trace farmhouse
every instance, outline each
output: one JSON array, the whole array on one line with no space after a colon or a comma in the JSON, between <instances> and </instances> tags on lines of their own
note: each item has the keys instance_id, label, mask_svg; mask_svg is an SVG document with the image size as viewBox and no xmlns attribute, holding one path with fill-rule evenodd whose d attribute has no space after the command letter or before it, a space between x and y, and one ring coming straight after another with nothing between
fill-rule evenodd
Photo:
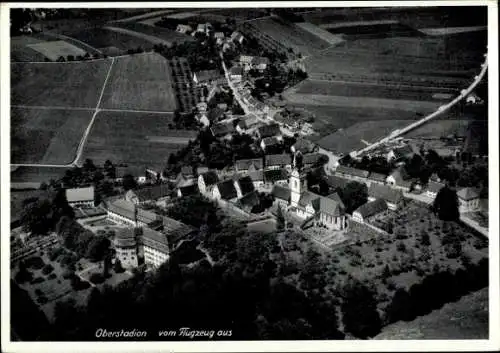
<instances>
[{"instance_id":1,"label":"farmhouse","mask_svg":"<svg viewBox=\"0 0 500 353\"><path fill-rule=\"evenodd\" d=\"M281 145L281 140L276 137L272 136L274 137L269 137L263 138L260 144L260 146L262 149L264 151L269 150L268 149L277 147Z\"/></svg>"},{"instance_id":2,"label":"farmhouse","mask_svg":"<svg viewBox=\"0 0 500 353\"><path fill-rule=\"evenodd\" d=\"M302 161L304 169L305 168L310 168L324 164L328 162L328 156L324 154L318 153L307 153L302 156Z\"/></svg>"},{"instance_id":3,"label":"farmhouse","mask_svg":"<svg viewBox=\"0 0 500 353\"><path fill-rule=\"evenodd\" d=\"M247 55L240 55L239 59L239 63L244 69L246 71L251 70L254 57L255 56Z\"/></svg>"},{"instance_id":4,"label":"farmhouse","mask_svg":"<svg viewBox=\"0 0 500 353\"><path fill-rule=\"evenodd\" d=\"M341 165L340 165L335 169L335 174L344 177L355 180L363 181L364 182L367 177L368 177L369 173L368 171L360 169L348 167Z\"/></svg>"},{"instance_id":5,"label":"farmhouse","mask_svg":"<svg viewBox=\"0 0 500 353\"><path fill-rule=\"evenodd\" d=\"M273 123L273 124L264 125L258 128L255 133L257 138L259 139L263 139L269 137L275 137L281 140L282 140L282 134L280 128L278 124Z\"/></svg>"},{"instance_id":6,"label":"farmhouse","mask_svg":"<svg viewBox=\"0 0 500 353\"><path fill-rule=\"evenodd\" d=\"M226 122L224 123L219 123L214 125L210 128L210 132L211 130L213 136L217 138L222 138L231 139L232 137L231 135L235 130L234 126L232 122Z\"/></svg>"},{"instance_id":7,"label":"farmhouse","mask_svg":"<svg viewBox=\"0 0 500 353\"><path fill-rule=\"evenodd\" d=\"M204 70L196 72L193 75L193 80L196 84L200 85L215 84L219 84L224 83L225 79L224 75L219 72L221 71L217 70Z\"/></svg>"},{"instance_id":8,"label":"farmhouse","mask_svg":"<svg viewBox=\"0 0 500 353\"><path fill-rule=\"evenodd\" d=\"M241 209L247 212L251 212L254 207L260 204L260 199L257 192L255 191L251 191L253 192L248 193L244 196L238 199L237 203L236 201L236 206Z\"/></svg>"},{"instance_id":9,"label":"farmhouse","mask_svg":"<svg viewBox=\"0 0 500 353\"><path fill-rule=\"evenodd\" d=\"M224 118L225 109L222 108L217 106L209 110L208 115L208 117L209 121L216 122Z\"/></svg>"},{"instance_id":10,"label":"farmhouse","mask_svg":"<svg viewBox=\"0 0 500 353\"><path fill-rule=\"evenodd\" d=\"M457 192L457 195L459 203L459 209L460 213L477 211L479 208L479 193L475 189L468 187L463 188Z\"/></svg>"},{"instance_id":11,"label":"farmhouse","mask_svg":"<svg viewBox=\"0 0 500 353\"><path fill-rule=\"evenodd\" d=\"M278 185L274 185L271 193L274 197L275 201L275 203L283 208L287 208L290 202L290 198L291 192L289 187L285 187Z\"/></svg>"},{"instance_id":12,"label":"farmhouse","mask_svg":"<svg viewBox=\"0 0 500 353\"><path fill-rule=\"evenodd\" d=\"M237 198L241 198L249 193L255 191L252 179L248 176L238 176L233 179L234 187L236 191L237 195Z\"/></svg>"},{"instance_id":13,"label":"farmhouse","mask_svg":"<svg viewBox=\"0 0 500 353\"><path fill-rule=\"evenodd\" d=\"M289 178L289 174L286 169L281 168L283 169L277 169L265 170L263 174L264 174L264 182L269 186L271 186L275 184L284 185L288 184Z\"/></svg>"},{"instance_id":14,"label":"farmhouse","mask_svg":"<svg viewBox=\"0 0 500 353\"><path fill-rule=\"evenodd\" d=\"M86 206L93 207L95 200L95 191L93 186L82 188L76 188L66 189L66 198L69 205L73 207L78 206Z\"/></svg>"},{"instance_id":15,"label":"farmhouse","mask_svg":"<svg viewBox=\"0 0 500 353\"><path fill-rule=\"evenodd\" d=\"M409 191L410 190L413 183L413 182L409 177L409 176L404 168L405 167L400 167L393 172L387 177L386 182L390 185L401 189L405 191Z\"/></svg>"},{"instance_id":16,"label":"farmhouse","mask_svg":"<svg viewBox=\"0 0 500 353\"><path fill-rule=\"evenodd\" d=\"M200 192L201 193L205 195L209 194L209 196L212 192L213 188L219 180L217 173L214 171L208 171L198 176L198 188Z\"/></svg>"},{"instance_id":17,"label":"farmhouse","mask_svg":"<svg viewBox=\"0 0 500 353\"><path fill-rule=\"evenodd\" d=\"M252 60L251 64L252 68L254 68L261 71L266 70L266 69L269 64L269 59L266 57L254 57Z\"/></svg>"},{"instance_id":18,"label":"farmhouse","mask_svg":"<svg viewBox=\"0 0 500 353\"><path fill-rule=\"evenodd\" d=\"M370 173L368 178L370 182L373 182L381 184L385 184L387 177L387 176L383 174L377 173L371 172L373 173Z\"/></svg>"},{"instance_id":19,"label":"farmhouse","mask_svg":"<svg viewBox=\"0 0 500 353\"><path fill-rule=\"evenodd\" d=\"M192 32L193 30L191 26L182 24L179 24L176 29L176 33L177 32L185 34L188 34Z\"/></svg>"},{"instance_id":20,"label":"farmhouse","mask_svg":"<svg viewBox=\"0 0 500 353\"><path fill-rule=\"evenodd\" d=\"M234 82L238 83L242 81L243 77L243 70L242 68L237 66L233 66L230 70L229 75L230 79Z\"/></svg>"},{"instance_id":21,"label":"farmhouse","mask_svg":"<svg viewBox=\"0 0 500 353\"><path fill-rule=\"evenodd\" d=\"M234 31L231 35L230 37L231 41L237 42L241 44L242 44L245 39L243 35L239 32L238 31Z\"/></svg>"},{"instance_id":22,"label":"farmhouse","mask_svg":"<svg viewBox=\"0 0 500 353\"><path fill-rule=\"evenodd\" d=\"M122 182L124 177L128 175L133 176L137 183L142 184L146 182L147 181L146 172L146 168L144 167L116 167L115 170L115 182Z\"/></svg>"},{"instance_id":23,"label":"farmhouse","mask_svg":"<svg viewBox=\"0 0 500 353\"><path fill-rule=\"evenodd\" d=\"M414 154L414 152L411 146L412 145L406 145L401 147L395 148L389 151L387 155L387 161L390 162L398 162L408 158L411 158Z\"/></svg>"},{"instance_id":24,"label":"farmhouse","mask_svg":"<svg viewBox=\"0 0 500 353\"><path fill-rule=\"evenodd\" d=\"M197 183L191 183L191 184L183 186L177 188L177 196L179 197L183 197L197 194L199 192L198 185Z\"/></svg>"},{"instance_id":25,"label":"farmhouse","mask_svg":"<svg viewBox=\"0 0 500 353\"><path fill-rule=\"evenodd\" d=\"M120 228L117 233L113 241L116 254L116 259L120 261L121 265L126 269L135 268L138 266L138 258L137 253L138 247L137 242L135 236L135 232L134 228Z\"/></svg>"},{"instance_id":26,"label":"farmhouse","mask_svg":"<svg viewBox=\"0 0 500 353\"><path fill-rule=\"evenodd\" d=\"M170 191L167 185L163 184L158 185L150 186L134 190L128 190L125 195L126 200L135 204L142 204L150 202L154 202L163 201L169 197Z\"/></svg>"},{"instance_id":27,"label":"farmhouse","mask_svg":"<svg viewBox=\"0 0 500 353\"><path fill-rule=\"evenodd\" d=\"M162 232L167 238L169 246L171 250L175 250L183 242L192 240L196 229L192 227L181 222L166 216L163 216L162 219L163 223L163 227Z\"/></svg>"},{"instance_id":28,"label":"farmhouse","mask_svg":"<svg viewBox=\"0 0 500 353\"><path fill-rule=\"evenodd\" d=\"M237 172L240 173L247 173L252 172L263 169L263 162L262 158L257 158L253 159L247 159L237 160L235 163L235 167Z\"/></svg>"},{"instance_id":29,"label":"farmhouse","mask_svg":"<svg viewBox=\"0 0 500 353\"><path fill-rule=\"evenodd\" d=\"M251 179L255 188L262 187L260 186L264 185L264 175L263 170L255 170L257 171L249 172L248 175Z\"/></svg>"},{"instance_id":30,"label":"farmhouse","mask_svg":"<svg viewBox=\"0 0 500 353\"><path fill-rule=\"evenodd\" d=\"M144 260L145 264L154 268L158 267L169 259L170 253L169 245L168 241L167 236L158 231L153 230L148 228L143 228L139 230L142 239L142 243L144 256Z\"/></svg>"},{"instance_id":31,"label":"farmhouse","mask_svg":"<svg viewBox=\"0 0 500 353\"><path fill-rule=\"evenodd\" d=\"M426 196L427 196L433 199L436 197L438 192L444 187L445 187L445 184L440 183L432 181L429 181L426 192Z\"/></svg>"},{"instance_id":32,"label":"farmhouse","mask_svg":"<svg viewBox=\"0 0 500 353\"><path fill-rule=\"evenodd\" d=\"M401 190L396 190L386 185L381 185L373 183L368 187L368 200L373 201L377 199L381 199L386 201L387 205L390 210L396 210L403 203L404 199Z\"/></svg>"},{"instance_id":33,"label":"farmhouse","mask_svg":"<svg viewBox=\"0 0 500 353\"><path fill-rule=\"evenodd\" d=\"M286 170L291 171L292 163L292 159L290 155L288 154L272 154L270 155L265 155L264 158L265 164L265 168L268 170L285 168Z\"/></svg>"},{"instance_id":34,"label":"farmhouse","mask_svg":"<svg viewBox=\"0 0 500 353\"><path fill-rule=\"evenodd\" d=\"M249 114L241 120L238 123L236 127L236 131L241 134L258 124L259 120L254 114Z\"/></svg>"},{"instance_id":35,"label":"farmhouse","mask_svg":"<svg viewBox=\"0 0 500 353\"><path fill-rule=\"evenodd\" d=\"M328 185L331 190L342 189L350 182L350 180L334 175L329 175L326 180L326 181Z\"/></svg>"},{"instance_id":36,"label":"farmhouse","mask_svg":"<svg viewBox=\"0 0 500 353\"><path fill-rule=\"evenodd\" d=\"M354 220L363 223L370 218L379 214L386 211L388 208L386 201L382 199L377 199L373 201L368 202L363 205L359 207L354 211L352 216Z\"/></svg>"},{"instance_id":37,"label":"farmhouse","mask_svg":"<svg viewBox=\"0 0 500 353\"><path fill-rule=\"evenodd\" d=\"M213 189L212 196L213 199L218 200L234 200L237 198L238 194L236 188L235 188L233 180L229 179L224 181L217 183Z\"/></svg>"},{"instance_id":38,"label":"farmhouse","mask_svg":"<svg viewBox=\"0 0 500 353\"><path fill-rule=\"evenodd\" d=\"M319 149L318 148L314 143L307 139L302 138L298 138L295 144L292 145L290 149L292 153L296 154L294 153L300 152L303 154L315 152Z\"/></svg>"}]
</instances>

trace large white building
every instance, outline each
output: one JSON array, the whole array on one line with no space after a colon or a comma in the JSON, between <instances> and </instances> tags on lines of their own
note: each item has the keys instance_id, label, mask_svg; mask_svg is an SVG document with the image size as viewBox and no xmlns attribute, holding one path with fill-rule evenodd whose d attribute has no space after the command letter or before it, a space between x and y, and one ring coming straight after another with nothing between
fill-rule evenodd
<instances>
[{"instance_id":1,"label":"large white building","mask_svg":"<svg viewBox=\"0 0 500 353\"><path fill-rule=\"evenodd\" d=\"M169 259L170 253L169 243L166 235L158 231L153 230L148 228L142 228L142 240L144 256L144 261L146 265L153 267L158 267Z\"/></svg>"},{"instance_id":2,"label":"large white building","mask_svg":"<svg viewBox=\"0 0 500 353\"><path fill-rule=\"evenodd\" d=\"M93 207L95 200L95 191L93 186L82 188L76 188L66 189L66 198L69 205L73 207L77 206L82 206Z\"/></svg>"},{"instance_id":3,"label":"large white building","mask_svg":"<svg viewBox=\"0 0 500 353\"><path fill-rule=\"evenodd\" d=\"M459 210L461 213L466 212L473 212L479 210L479 202L480 198L478 193L475 189L468 187L458 190L457 195L459 203Z\"/></svg>"},{"instance_id":4,"label":"large white building","mask_svg":"<svg viewBox=\"0 0 500 353\"><path fill-rule=\"evenodd\" d=\"M115 237L114 241L114 245L116 253L116 257L121 263L121 264L125 269L134 268L138 266L138 249L137 242L135 238L135 230L132 228L123 228L118 231Z\"/></svg>"}]
</instances>

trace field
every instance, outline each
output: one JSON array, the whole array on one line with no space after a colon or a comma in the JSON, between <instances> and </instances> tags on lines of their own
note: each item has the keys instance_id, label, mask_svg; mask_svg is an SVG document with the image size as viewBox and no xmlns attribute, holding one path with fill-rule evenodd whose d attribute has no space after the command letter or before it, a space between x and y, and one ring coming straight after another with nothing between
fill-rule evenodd
<instances>
[{"instance_id":1,"label":"field","mask_svg":"<svg viewBox=\"0 0 500 353\"><path fill-rule=\"evenodd\" d=\"M140 110L172 112L176 109L175 95L173 89L170 69L167 60L158 54L152 53L137 55L115 59L113 67L103 95L101 106L103 109Z\"/></svg>"},{"instance_id":2,"label":"field","mask_svg":"<svg viewBox=\"0 0 500 353\"><path fill-rule=\"evenodd\" d=\"M66 33L66 35L86 43L104 52L113 47L119 49L118 55L125 54L128 49L135 49L140 47L146 50L150 49L153 45L148 41L142 39L128 34L115 32L104 28L93 28L89 29ZM110 56L114 56L109 54L108 54Z\"/></svg>"},{"instance_id":3,"label":"field","mask_svg":"<svg viewBox=\"0 0 500 353\"><path fill-rule=\"evenodd\" d=\"M24 163L59 164L67 164L72 162L75 156L77 148L85 129L88 125L94 112L90 110L50 109L11 108L11 163L17 164Z\"/></svg>"},{"instance_id":4,"label":"field","mask_svg":"<svg viewBox=\"0 0 500 353\"><path fill-rule=\"evenodd\" d=\"M114 164L125 163L130 166L149 167L163 168L170 153L175 152L185 146L190 138L196 136L196 131L176 130L170 130L169 125L173 118L173 114L154 114L104 111L98 114L84 149L83 158L89 158L98 164L104 163L106 159L110 159Z\"/></svg>"},{"instance_id":5,"label":"field","mask_svg":"<svg viewBox=\"0 0 500 353\"><path fill-rule=\"evenodd\" d=\"M41 53L33 49L28 45L36 44L44 41L33 36L16 36L11 38L11 47L10 52L11 58L11 62L25 62L30 61L41 62L45 61L45 56Z\"/></svg>"},{"instance_id":6,"label":"field","mask_svg":"<svg viewBox=\"0 0 500 353\"><path fill-rule=\"evenodd\" d=\"M111 64L110 60L97 60L97 61L66 63L43 63L38 64L28 63L11 63L11 105L57 107L71 107L95 108L99 97L100 91Z\"/></svg>"},{"instance_id":7,"label":"field","mask_svg":"<svg viewBox=\"0 0 500 353\"><path fill-rule=\"evenodd\" d=\"M279 42L288 47L296 49L304 55L310 55L316 52L327 48L329 44L315 35L293 24L283 22L279 22L275 19L261 19L250 22L250 23L261 32L271 37L278 42Z\"/></svg>"},{"instance_id":8,"label":"field","mask_svg":"<svg viewBox=\"0 0 500 353\"><path fill-rule=\"evenodd\" d=\"M125 29L131 31L135 32L139 35L144 35L156 38L168 43L172 44L174 42L181 43L187 41L194 41L194 38L190 36L185 34L179 33L175 31L160 27L152 26L140 23L125 22L127 23L117 23L117 27Z\"/></svg>"},{"instance_id":9,"label":"field","mask_svg":"<svg viewBox=\"0 0 500 353\"><path fill-rule=\"evenodd\" d=\"M77 56L81 56L85 55L85 51L67 42L58 40L59 41L53 41L43 42L32 44L28 44L29 47L34 50L39 52L50 60L55 61L61 56L65 58L70 55Z\"/></svg>"},{"instance_id":10,"label":"field","mask_svg":"<svg viewBox=\"0 0 500 353\"><path fill-rule=\"evenodd\" d=\"M63 177L65 173L68 168L50 167L17 167L15 170L11 171L11 188L38 188L41 182L48 182L51 180L57 180Z\"/></svg>"}]
</instances>

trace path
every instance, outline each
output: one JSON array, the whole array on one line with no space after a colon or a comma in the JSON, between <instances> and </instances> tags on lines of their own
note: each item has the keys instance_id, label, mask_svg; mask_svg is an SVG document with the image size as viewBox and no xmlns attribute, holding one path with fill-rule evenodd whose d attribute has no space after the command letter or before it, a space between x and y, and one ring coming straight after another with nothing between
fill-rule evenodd
<instances>
[{"instance_id":1,"label":"path","mask_svg":"<svg viewBox=\"0 0 500 353\"><path fill-rule=\"evenodd\" d=\"M83 150L85 144L92 127L94 123L95 119L98 114L100 110L99 108L106 86L108 80L113 67L114 62L114 58L111 59L111 64L102 87L100 95L94 113L90 122L86 129L77 149L76 156L74 160L71 164L75 166L78 165L79 160L81 157Z\"/></svg>"}]
</instances>

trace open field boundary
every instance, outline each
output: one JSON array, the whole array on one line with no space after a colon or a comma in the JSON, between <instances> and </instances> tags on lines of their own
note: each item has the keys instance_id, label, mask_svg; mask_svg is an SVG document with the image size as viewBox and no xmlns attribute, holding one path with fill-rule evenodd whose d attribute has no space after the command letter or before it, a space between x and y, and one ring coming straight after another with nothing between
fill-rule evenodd
<instances>
[{"instance_id":1,"label":"open field boundary","mask_svg":"<svg viewBox=\"0 0 500 353\"><path fill-rule=\"evenodd\" d=\"M93 47L86 43L79 40L62 34L58 34L47 32L45 34L51 37L52 37L66 41L70 42L70 44L72 44L71 42L75 42L81 45L86 48L92 52L96 52L102 55L102 51L98 50L98 49Z\"/></svg>"},{"instance_id":2,"label":"open field boundary","mask_svg":"<svg viewBox=\"0 0 500 353\"><path fill-rule=\"evenodd\" d=\"M172 44L171 42L154 36L134 31L129 29L111 26L107 26L102 28L120 33L122 33L137 37L145 40L150 42L154 44L162 44L168 46L169 48Z\"/></svg>"},{"instance_id":3,"label":"open field boundary","mask_svg":"<svg viewBox=\"0 0 500 353\"><path fill-rule=\"evenodd\" d=\"M361 154L402 135L422 125L448 111L471 93L482 80L487 72L488 65L487 58L487 54L484 54L485 60L482 65L482 69L480 73L475 78L472 84L467 88L461 91L460 95L447 104L441 106L434 112L402 129L397 130L393 131L390 135L369 146L357 151L353 151L355 156Z\"/></svg>"}]
</instances>

